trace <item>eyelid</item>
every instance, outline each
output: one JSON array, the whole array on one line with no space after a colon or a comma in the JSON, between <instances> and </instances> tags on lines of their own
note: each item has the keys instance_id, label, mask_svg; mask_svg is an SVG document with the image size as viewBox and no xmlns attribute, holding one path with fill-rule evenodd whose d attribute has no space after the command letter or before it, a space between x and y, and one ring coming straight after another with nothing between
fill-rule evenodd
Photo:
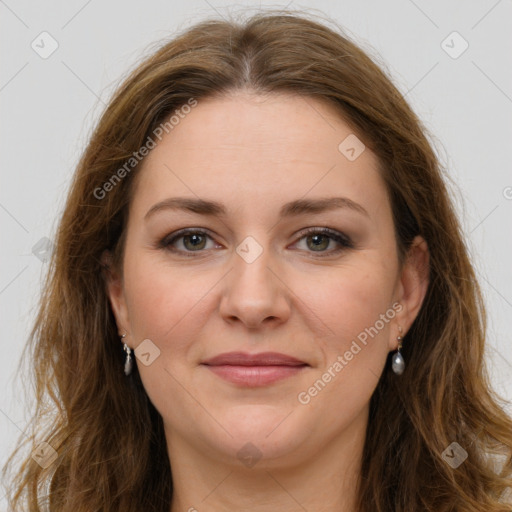
<instances>
[{"instance_id":1,"label":"eyelid","mask_svg":"<svg viewBox=\"0 0 512 512\"><path fill-rule=\"evenodd\" d=\"M309 234L320 234L328 236L342 244L348 247L355 247L350 237L344 233L334 229L326 227L308 227L310 228L305 228L295 235L300 237L300 239Z\"/></svg>"},{"instance_id":2,"label":"eyelid","mask_svg":"<svg viewBox=\"0 0 512 512\"><path fill-rule=\"evenodd\" d=\"M328 251L305 251L311 254L316 254L315 257L323 257L335 255L344 250L354 248L354 245L350 237L339 231L326 227L307 227L296 233L295 237L298 237L294 244L300 241L308 235L313 235L318 234L326 236L337 243L341 246L336 249ZM158 244L158 247L167 250L171 252L183 254L187 256L192 256L196 253L203 253L207 250L190 251L186 251L174 249L170 249L172 243L179 239L191 234L198 234L209 238L215 242L212 232L205 228L184 228L165 236Z\"/></svg>"},{"instance_id":3,"label":"eyelid","mask_svg":"<svg viewBox=\"0 0 512 512\"><path fill-rule=\"evenodd\" d=\"M184 228L167 235L158 242L158 246L159 248L167 250L171 252L192 255L195 253L199 253L204 252L204 250L198 251L183 251L174 249L170 249L171 244L177 240L191 234L198 234L209 237L210 239L214 240L213 234L208 230L204 228Z\"/></svg>"},{"instance_id":4,"label":"eyelid","mask_svg":"<svg viewBox=\"0 0 512 512\"><path fill-rule=\"evenodd\" d=\"M350 237L340 231L326 227L310 227L304 229L297 233L298 239L295 243L299 242L309 234L313 235L318 234L326 236L338 244L337 248L326 251L306 251L308 255L313 255L314 258L324 258L336 256L349 249L356 248Z\"/></svg>"}]
</instances>

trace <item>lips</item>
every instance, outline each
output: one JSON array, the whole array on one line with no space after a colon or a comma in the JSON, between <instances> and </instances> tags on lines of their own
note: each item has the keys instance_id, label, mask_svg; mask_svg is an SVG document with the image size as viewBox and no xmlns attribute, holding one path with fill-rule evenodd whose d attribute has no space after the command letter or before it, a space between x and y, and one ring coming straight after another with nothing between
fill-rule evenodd
<instances>
[{"instance_id":1,"label":"lips","mask_svg":"<svg viewBox=\"0 0 512 512\"><path fill-rule=\"evenodd\" d=\"M308 365L305 362L293 357L284 354L273 352L267 352L256 354L249 354L242 352L231 352L218 355L205 361L202 363L211 366L219 366L223 365L242 366L297 366Z\"/></svg>"},{"instance_id":2,"label":"lips","mask_svg":"<svg viewBox=\"0 0 512 512\"><path fill-rule=\"evenodd\" d=\"M267 386L273 383L299 374L310 365L296 358L284 354L273 352L267 352L256 354L249 354L241 352L231 352L218 355L203 362L202 364L213 373L224 380L228 381L241 387L258 387Z\"/></svg>"}]
</instances>

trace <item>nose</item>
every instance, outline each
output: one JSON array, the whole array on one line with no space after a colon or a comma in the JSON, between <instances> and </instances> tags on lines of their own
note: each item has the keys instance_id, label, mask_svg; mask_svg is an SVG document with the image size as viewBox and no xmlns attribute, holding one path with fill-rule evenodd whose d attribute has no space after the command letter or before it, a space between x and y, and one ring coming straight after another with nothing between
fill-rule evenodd
<instances>
[{"instance_id":1,"label":"nose","mask_svg":"<svg viewBox=\"0 0 512 512\"><path fill-rule=\"evenodd\" d=\"M264 249L262 253L253 261L243 258L237 253L233 253L233 267L223 281L222 297L220 303L220 314L227 322L232 323L240 322L249 329L257 329L265 327L267 324L276 325L286 322L290 315L290 291L279 274L276 261L272 258L268 249Z\"/></svg>"}]
</instances>

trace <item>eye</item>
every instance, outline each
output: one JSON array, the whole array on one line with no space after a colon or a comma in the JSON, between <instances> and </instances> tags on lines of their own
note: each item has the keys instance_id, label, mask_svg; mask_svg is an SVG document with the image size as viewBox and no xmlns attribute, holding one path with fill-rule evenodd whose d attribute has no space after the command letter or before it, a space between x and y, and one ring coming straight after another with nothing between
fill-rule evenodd
<instances>
[{"instance_id":1,"label":"eye","mask_svg":"<svg viewBox=\"0 0 512 512\"><path fill-rule=\"evenodd\" d=\"M309 228L300 233L301 236L299 241L306 240L306 251L317 253L315 256L320 257L331 255L342 251L348 248L355 247L349 237L337 231L327 228ZM202 252L206 249L210 249L215 247L206 247L208 239L214 241L207 231L200 229L194 229L188 228L180 230L165 237L158 243L159 247L173 252L180 253L187 256L191 256L193 252ZM327 251L332 242L339 245L337 248Z\"/></svg>"},{"instance_id":2,"label":"eye","mask_svg":"<svg viewBox=\"0 0 512 512\"><path fill-rule=\"evenodd\" d=\"M326 228L310 228L300 233L302 235L298 242L305 240L306 244L306 250L312 250L309 252L325 253L325 256L334 254L349 248L353 248L354 246L350 238L342 233ZM326 250L332 242L338 243L338 247L333 250L327 251ZM324 254L318 254L314 256L324 257Z\"/></svg>"},{"instance_id":3,"label":"eye","mask_svg":"<svg viewBox=\"0 0 512 512\"><path fill-rule=\"evenodd\" d=\"M206 231L198 229L183 229L164 238L159 244L160 247L175 252L185 253L189 252L200 252L204 249L210 249L205 247L208 238L212 240L211 236ZM175 245L181 245L182 248L175 247ZM181 244L175 244L180 240L181 240Z\"/></svg>"}]
</instances>

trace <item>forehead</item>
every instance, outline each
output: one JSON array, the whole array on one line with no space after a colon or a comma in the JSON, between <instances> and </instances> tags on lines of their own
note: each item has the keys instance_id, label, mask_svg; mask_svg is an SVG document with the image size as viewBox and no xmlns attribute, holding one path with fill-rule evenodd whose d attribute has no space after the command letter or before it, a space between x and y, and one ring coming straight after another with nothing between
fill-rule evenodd
<instances>
[{"instance_id":1,"label":"forehead","mask_svg":"<svg viewBox=\"0 0 512 512\"><path fill-rule=\"evenodd\" d=\"M164 141L154 153L158 154L166 146L175 150L179 147L184 153L188 150L236 155L240 158L249 157L263 149L267 151L264 156L271 156L278 162L288 161L293 158L302 156L307 161L314 156L318 158L337 155L340 138L350 135L353 131L335 108L324 100L294 95L273 93L264 95L239 91L224 96L199 100L197 105L173 127L171 132L164 136Z\"/></svg>"},{"instance_id":2,"label":"forehead","mask_svg":"<svg viewBox=\"0 0 512 512\"><path fill-rule=\"evenodd\" d=\"M334 107L318 99L288 94L273 94L262 95L246 92L236 92L225 96L201 100L168 132L146 158L138 172L134 200L134 208L164 199L171 194L216 199L240 208L252 206L261 209L262 204L269 208L272 202L280 203L305 196L350 195L353 200L364 201L365 196L374 202L386 200L385 188L380 176L378 158L367 148L362 151L353 130ZM344 143L347 139L356 151L357 159L349 159L344 151Z\"/></svg>"}]
</instances>

